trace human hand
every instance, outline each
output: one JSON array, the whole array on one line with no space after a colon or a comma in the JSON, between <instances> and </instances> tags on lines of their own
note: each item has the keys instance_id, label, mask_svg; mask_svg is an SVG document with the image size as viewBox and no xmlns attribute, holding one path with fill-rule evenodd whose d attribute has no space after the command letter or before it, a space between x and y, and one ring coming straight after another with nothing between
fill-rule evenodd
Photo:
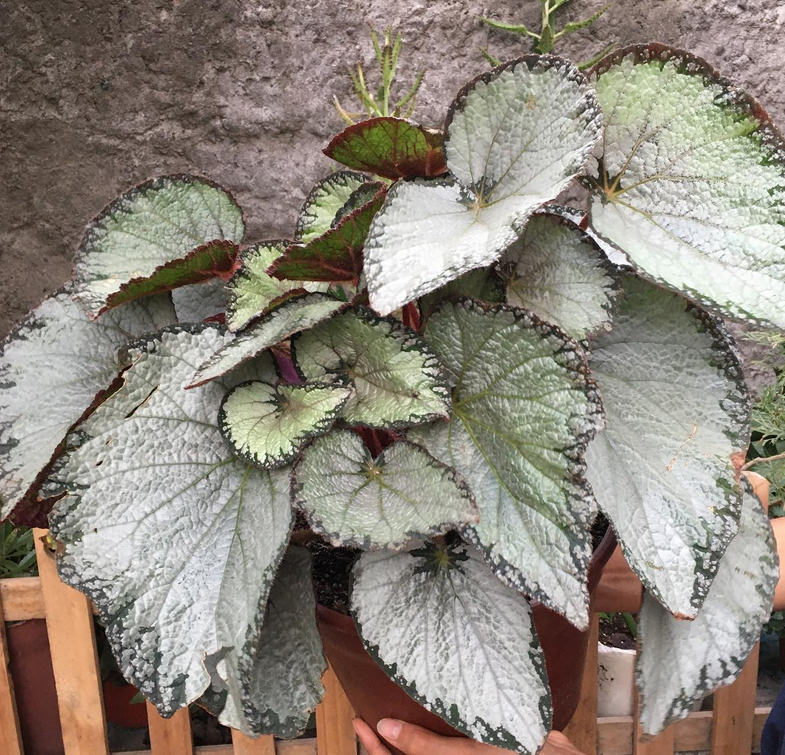
<instances>
[{"instance_id":1,"label":"human hand","mask_svg":"<svg viewBox=\"0 0 785 755\"><path fill-rule=\"evenodd\" d=\"M408 755L503 755L509 751L467 739L454 737L443 737L421 727L392 719L382 719L378 725L378 731L383 738ZM354 728L368 755L390 755L390 751L382 743L379 738L365 722L358 718L353 721ZM582 755L579 751L573 747L565 736L558 732L551 732L539 755Z\"/></svg>"}]
</instances>

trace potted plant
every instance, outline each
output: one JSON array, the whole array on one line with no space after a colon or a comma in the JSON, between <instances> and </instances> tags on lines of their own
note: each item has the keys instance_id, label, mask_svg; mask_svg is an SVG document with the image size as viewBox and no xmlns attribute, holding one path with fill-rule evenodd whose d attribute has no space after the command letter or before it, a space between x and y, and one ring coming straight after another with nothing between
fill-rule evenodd
<instances>
[{"instance_id":1,"label":"potted plant","mask_svg":"<svg viewBox=\"0 0 785 755\"><path fill-rule=\"evenodd\" d=\"M297 736L320 697L325 660L316 616L310 550L342 549L325 568L351 584L350 618L319 612L326 651L357 708L393 714L391 698L372 705L378 676L437 725L521 753L537 752L551 726L563 724L576 697L556 676L570 657L569 684L579 686L581 633L588 626L594 584L616 538L647 591L637 620L641 646L637 667L643 728L650 735L688 714L694 701L736 677L770 613L778 569L775 543L764 511L740 472L749 440L749 399L736 349L719 316L785 329L784 142L761 106L691 54L652 43L612 52L585 75L564 59L534 54L503 64L471 81L456 95L440 132L397 117L386 98L383 114L347 127L325 150L345 167L316 184L306 201L291 238L244 245L243 213L229 192L204 178L180 175L155 178L118 197L86 228L71 281L32 312L5 341L0 362L0 496L5 517L23 500L49 510L62 579L95 601L122 674L167 716L194 701L249 735ZM578 178L587 193L589 212L549 204ZM599 507L612 529L592 532ZM355 552L351 575L336 567Z\"/></svg>"}]
</instances>

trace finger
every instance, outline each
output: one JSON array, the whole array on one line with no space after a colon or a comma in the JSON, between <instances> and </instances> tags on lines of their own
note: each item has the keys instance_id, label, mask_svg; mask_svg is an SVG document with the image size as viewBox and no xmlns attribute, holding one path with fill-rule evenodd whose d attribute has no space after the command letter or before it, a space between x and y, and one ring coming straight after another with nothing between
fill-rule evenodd
<instances>
[{"instance_id":1,"label":"finger","mask_svg":"<svg viewBox=\"0 0 785 755\"><path fill-rule=\"evenodd\" d=\"M388 749L384 746L371 728L362 719L356 718L352 721L353 727L361 743L364 747L368 755L391 755Z\"/></svg>"},{"instance_id":2,"label":"finger","mask_svg":"<svg viewBox=\"0 0 785 755\"><path fill-rule=\"evenodd\" d=\"M477 743L471 740L457 737L443 737L421 727L393 719L382 719L377 726L377 730L383 738L408 755L477 755Z\"/></svg>"}]
</instances>

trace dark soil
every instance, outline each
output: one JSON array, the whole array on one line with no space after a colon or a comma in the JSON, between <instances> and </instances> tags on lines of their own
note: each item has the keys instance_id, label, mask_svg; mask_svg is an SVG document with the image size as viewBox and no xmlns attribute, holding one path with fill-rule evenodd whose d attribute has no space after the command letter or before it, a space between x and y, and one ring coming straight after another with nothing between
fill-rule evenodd
<instances>
[{"instance_id":1,"label":"dark soil","mask_svg":"<svg viewBox=\"0 0 785 755\"><path fill-rule=\"evenodd\" d=\"M611 613L607 614L601 614L600 618L599 633L599 639L604 645L620 649L635 649L636 645L636 641L625 622L621 613Z\"/></svg>"}]
</instances>

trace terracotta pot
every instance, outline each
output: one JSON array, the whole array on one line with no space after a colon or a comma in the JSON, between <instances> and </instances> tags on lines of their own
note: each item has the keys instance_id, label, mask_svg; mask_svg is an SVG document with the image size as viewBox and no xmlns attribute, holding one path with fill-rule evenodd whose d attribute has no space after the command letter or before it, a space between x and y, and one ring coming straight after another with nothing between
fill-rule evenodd
<instances>
[{"instance_id":1,"label":"terracotta pot","mask_svg":"<svg viewBox=\"0 0 785 755\"><path fill-rule=\"evenodd\" d=\"M427 710L414 700L400 687L392 682L364 649L351 618L320 606L318 606L318 620L326 655L357 715L374 729L381 718L394 718L413 723L445 736L463 736L439 717ZM573 716L579 700L589 633L578 630L559 614L535 603L533 609L536 628L544 651L554 708L553 729L562 730ZM606 562L616 546L615 536L610 528L595 552L589 568L589 588L592 598ZM400 751L390 748L395 754Z\"/></svg>"},{"instance_id":2,"label":"terracotta pot","mask_svg":"<svg viewBox=\"0 0 785 755\"><path fill-rule=\"evenodd\" d=\"M25 752L37 755L63 755L64 751L55 684L45 619L35 619L5 626L10 668L19 721Z\"/></svg>"}]
</instances>

